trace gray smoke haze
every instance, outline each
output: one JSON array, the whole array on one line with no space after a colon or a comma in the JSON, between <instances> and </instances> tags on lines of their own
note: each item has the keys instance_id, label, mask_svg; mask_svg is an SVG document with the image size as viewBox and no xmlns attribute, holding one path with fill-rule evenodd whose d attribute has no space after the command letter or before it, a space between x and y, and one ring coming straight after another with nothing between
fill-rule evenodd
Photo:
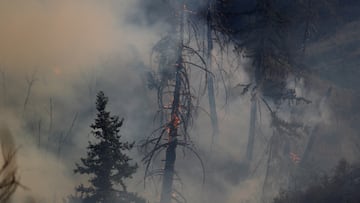
<instances>
[{"instance_id":1,"label":"gray smoke haze","mask_svg":"<svg viewBox=\"0 0 360 203\"><path fill-rule=\"evenodd\" d=\"M124 130L131 140L136 140L131 130L139 127L136 123L131 126L131 120L137 120L143 113L145 118L147 106L143 98L147 95L136 95L134 90L145 87L140 76L144 67L140 62L148 61L151 47L158 38L156 30L160 31L156 24L151 28L144 26L127 23L129 16L135 14L137 1L96 1L16 0L16 1L0 1L0 26L2 31L0 35L1 104L0 117L10 128L16 140L16 144L19 148L18 158L20 182L30 190L19 189L15 195L14 202L25 202L29 198L41 202L60 202L68 195L73 193L74 187L87 178L73 176L74 163L84 154L89 132L89 126L94 116L94 99L98 90L104 90L111 99L111 106L115 113L124 116L127 120ZM143 109L138 108L143 105Z\"/></svg>"},{"instance_id":2,"label":"gray smoke haze","mask_svg":"<svg viewBox=\"0 0 360 203\"><path fill-rule=\"evenodd\" d=\"M17 156L20 180L29 190L19 188L12 202L60 202L69 195L74 193L74 187L88 179L73 174L74 164L83 156L89 139L89 126L95 116L94 102L97 91L103 90L110 100L109 107L112 113L126 119L121 131L125 139L139 141L152 132L157 127L153 120L157 107L155 92L148 90L145 74L150 70L151 48L165 33L169 26L162 18L166 15L164 2L158 0L154 4L137 0L106 0L102 1L90 0L0 0L0 122L9 128L19 149ZM252 63L244 59L235 59L241 62L239 69L233 72L229 71L226 85L231 88L225 91L222 78L216 77L218 111L219 117L220 133L213 151L210 151L211 135L210 119L207 113L199 111L190 133L197 149L205 164L206 170L206 183L202 185L202 170L198 161L191 153L179 154L176 166L183 183L176 183L189 202L229 203L240 202L259 202L264 175L266 147L272 132L269 113L263 105L257 113L261 118L257 124L262 129L258 133L255 155L255 165L250 167L253 174L250 179L243 179L250 110L250 96L239 96L242 90L233 87L251 82L245 70ZM320 134L324 137L335 128L333 123L338 122L337 133L347 130L351 135L355 133L346 123L337 121L332 110L338 101L331 98L331 102L322 102L323 96L330 85L316 79L311 79L316 89L309 90L310 83L303 80L295 82L289 79L288 86L296 89L297 95L312 99L312 104L298 107L297 111L302 112L297 119L311 126L315 124L325 126ZM134 179L129 181L129 190L137 192L152 202L159 201L160 182L148 182L145 190L142 181L144 172L141 162L142 155L134 149L132 156L141 165ZM349 141L345 140L339 154L326 161L329 168L342 156L355 160L354 153L345 147ZM323 42L314 46L314 53L333 45ZM207 98L203 97L199 102L204 109L208 109ZM335 93L349 96L340 89L333 88ZM230 59L224 62L223 67L232 66ZM290 114L284 113L283 118L293 119ZM191 79L196 83L200 76L196 75ZM326 155L320 153L316 159ZM214 56L220 57L215 49ZM150 10L160 10L150 14ZM290 109L285 105L279 108ZM229 58L237 58L229 54ZM228 100L224 92L228 92Z\"/></svg>"}]
</instances>

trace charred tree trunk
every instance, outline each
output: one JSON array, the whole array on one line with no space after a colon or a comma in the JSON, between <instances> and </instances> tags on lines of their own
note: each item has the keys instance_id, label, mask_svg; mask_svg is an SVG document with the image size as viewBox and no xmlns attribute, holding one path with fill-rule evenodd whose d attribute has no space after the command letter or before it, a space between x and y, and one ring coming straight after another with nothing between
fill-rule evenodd
<instances>
[{"instance_id":1,"label":"charred tree trunk","mask_svg":"<svg viewBox=\"0 0 360 203\"><path fill-rule=\"evenodd\" d=\"M255 134L256 119L257 105L257 100L255 95L254 95L251 100L250 120L248 139L246 155L247 162L250 163L252 159L253 153L254 144Z\"/></svg>"},{"instance_id":2,"label":"charred tree trunk","mask_svg":"<svg viewBox=\"0 0 360 203\"><path fill-rule=\"evenodd\" d=\"M207 83L208 95L210 112L212 128L213 131L212 136L212 146L214 142L219 133L218 119L217 117L216 104L214 90L214 78L212 74L207 73ZM207 21L207 68L211 73L212 65L212 52L213 48L212 31L212 7L213 5L212 0L209 0L208 6Z\"/></svg>"},{"instance_id":3,"label":"charred tree trunk","mask_svg":"<svg viewBox=\"0 0 360 203\"><path fill-rule=\"evenodd\" d=\"M173 180L175 164L176 156L176 152L178 132L178 127L180 120L179 121L180 116L179 109L180 97L180 93L181 83L179 74L182 68L182 60L180 56L176 69L176 75L175 80L176 78L175 89L173 95L173 99L171 116L171 120L168 127L169 131L168 140L168 146L166 150L166 155L164 172L162 190L161 199L161 203L170 203L171 199Z\"/></svg>"},{"instance_id":4,"label":"charred tree trunk","mask_svg":"<svg viewBox=\"0 0 360 203\"><path fill-rule=\"evenodd\" d=\"M181 2L180 18L179 43L178 58L175 65L175 85L173 95L173 99L171 109L171 119L167 126L168 130L168 143L166 151L164 173L163 178L161 198L160 203L170 203L172 198L173 179L174 175L176 156L176 150L178 142L177 140L178 134L178 129L180 122L180 117L181 117L179 109L180 108L181 86L182 85L181 78L181 72L183 68L183 60L182 55L183 49L184 19L184 13L183 9L184 1Z\"/></svg>"}]
</instances>

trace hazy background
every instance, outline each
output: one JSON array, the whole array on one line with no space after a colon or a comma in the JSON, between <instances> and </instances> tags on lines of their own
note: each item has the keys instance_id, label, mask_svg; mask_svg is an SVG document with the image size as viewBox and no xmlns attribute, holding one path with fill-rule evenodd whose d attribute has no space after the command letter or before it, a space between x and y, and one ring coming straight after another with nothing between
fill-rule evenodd
<instances>
[{"instance_id":1,"label":"hazy background","mask_svg":"<svg viewBox=\"0 0 360 203\"><path fill-rule=\"evenodd\" d=\"M164 1L126 0L60 0L0 0L0 121L9 128L19 149L17 158L20 180L29 190L18 189L13 202L60 202L69 195L74 193L74 187L88 179L72 173L75 165L83 155L89 139L90 125L95 116L94 106L96 93L102 89L110 99L109 108L112 113L126 119L121 131L125 139L139 141L158 127L153 121L157 108L155 92L147 89L146 72L150 70L151 52L153 45L165 35L168 28L168 7ZM199 162L189 153L179 153L176 166L184 184L175 184L191 202L224 202L229 203L245 201L258 202L263 179L268 140L272 133L269 123L269 116L265 107L261 107L258 113L261 117L258 123L259 128L256 139L255 164L251 167L252 175L247 179L242 179L245 171L243 162L246 150L250 108L250 96L238 96L243 89L235 88L239 84L244 84L250 82L245 69L252 66L250 61L238 58L230 52L228 61L224 60L224 66L230 66L230 59L235 59L240 62L240 68L228 78L229 97L226 99L224 87L221 78L216 78L216 87L220 132L217 145L210 152L211 136L210 118L205 112L199 111L190 135L206 166L206 184L202 185L202 174ZM322 41L311 43L306 61L311 68L301 81L289 79L288 86L296 89L298 95L312 100L312 104L296 106L299 119L311 127L319 124L317 151L313 153L312 163L316 163L319 171L329 171L342 156L352 161L357 160L357 148L354 144L358 139L356 122L358 117L358 88L352 84L350 89L345 85L353 81L340 74L323 71L322 67L337 67L340 59L350 55L355 63L360 52L356 49L348 51L345 46L357 38L359 21L345 20L345 24ZM149 181L145 189L143 185L143 166L141 162L142 155L134 148L132 155L140 167L134 179L129 181L129 190L137 192L152 202L159 198L159 183ZM341 45L343 49L337 57L327 54ZM330 86L333 92L326 102L322 100ZM207 109L207 96L200 99L200 105ZM301 154L303 149L299 147L294 153ZM201 4L191 7L201 9ZM291 118L285 112L283 118ZM287 105L280 107L287 110ZM304 143L305 138L298 143ZM331 77L337 75L336 80Z\"/></svg>"}]
</instances>

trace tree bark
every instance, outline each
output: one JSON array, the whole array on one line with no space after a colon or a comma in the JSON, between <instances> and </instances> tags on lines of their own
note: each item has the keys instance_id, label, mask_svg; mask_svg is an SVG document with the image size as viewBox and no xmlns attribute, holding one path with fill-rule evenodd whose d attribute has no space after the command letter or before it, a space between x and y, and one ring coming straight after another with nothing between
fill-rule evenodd
<instances>
[{"instance_id":1,"label":"tree bark","mask_svg":"<svg viewBox=\"0 0 360 203\"><path fill-rule=\"evenodd\" d=\"M171 203L173 183L174 172L175 168L176 154L178 132L178 128L180 123L180 114L179 107L180 109L181 86L181 72L183 68L183 61L182 54L183 50L184 18L184 11L183 9L184 1L181 1L180 18L179 43L178 58L175 65L176 70L175 75L175 85L173 95L173 99L171 113L171 119L168 125L169 130L168 139L168 145L166 151L164 173L163 178L161 198L160 203Z\"/></svg>"}]
</instances>

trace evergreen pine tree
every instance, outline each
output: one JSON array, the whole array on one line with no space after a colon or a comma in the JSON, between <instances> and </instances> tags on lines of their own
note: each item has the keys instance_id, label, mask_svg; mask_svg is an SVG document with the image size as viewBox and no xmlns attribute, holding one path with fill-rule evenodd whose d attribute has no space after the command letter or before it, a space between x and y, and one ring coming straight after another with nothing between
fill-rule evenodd
<instances>
[{"instance_id":1,"label":"evergreen pine tree","mask_svg":"<svg viewBox=\"0 0 360 203\"><path fill-rule=\"evenodd\" d=\"M131 159L125 152L131 150L135 144L121 141L120 128L123 123L123 119L120 120L118 116L112 116L109 111L106 111L106 106L108 102L108 99L101 90L97 95L96 106L97 112L97 116L94 123L90 126L92 130L91 133L97 141L95 142L89 142L87 149L87 158L81 158L81 164L76 164L75 173L90 175L89 186L80 185L75 190L80 193L84 203L110 203L114 202L127 203L133 202L138 203L145 203L145 200L132 193L128 192L124 180L128 178L132 178L132 174L134 174L138 168L137 164L130 164Z\"/></svg>"}]
</instances>

